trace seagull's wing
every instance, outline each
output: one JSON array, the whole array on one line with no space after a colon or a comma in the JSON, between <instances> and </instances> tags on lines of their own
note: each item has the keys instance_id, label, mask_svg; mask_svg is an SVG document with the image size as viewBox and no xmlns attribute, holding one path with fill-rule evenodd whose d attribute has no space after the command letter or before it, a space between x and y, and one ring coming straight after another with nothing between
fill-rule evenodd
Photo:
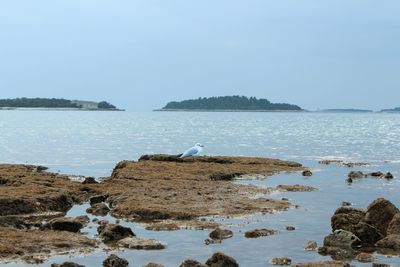
<instances>
[{"instance_id":1,"label":"seagull's wing","mask_svg":"<svg viewBox=\"0 0 400 267\"><path fill-rule=\"evenodd\" d=\"M197 147L193 147L191 148L190 148L187 150L180 156L181 158L186 157L192 156L197 154L198 153L198 149Z\"/></svg>"}]
</instances>

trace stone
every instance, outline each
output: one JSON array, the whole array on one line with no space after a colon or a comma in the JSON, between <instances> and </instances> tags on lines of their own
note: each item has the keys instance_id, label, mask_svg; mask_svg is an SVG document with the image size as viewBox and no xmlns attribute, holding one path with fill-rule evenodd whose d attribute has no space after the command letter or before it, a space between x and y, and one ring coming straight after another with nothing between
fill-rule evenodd
<instances>
[{"instance_id":1,"label":"stone","mask_svg":"<svg viewBox=\"0 0 400 267\"><path fill-rule=\"evenodd\" d=\"M117 242L117 246L118 245L125 248L143 250L157 250L164 249L166 246L159 241L158 240L150 239L142 239L135 236L133 237L127 237L122 239Z\"/></svg>"},{"instance_id":2,"label":"stone","mask_svg":"<svg viewBox=\"0 0 400 267\"><path fill-rule=\"evenodd\" d=\"M105 243L108 242L118 241L127 237L132 237L136 235L133 232L130 228L115 224L103 224L105 225L100 225L97 230L99 234L99 236Z\"/></svg>"},{"instance_id":3,"label":"stone","mask_svg":"<svg viewBox=\"0 0 400 267\"><path fill-rule=\"evenodd\" d=\"M343 201L341 204L341 206L345 207L346 206L351 206L352 205L351 202Z\"/></svg>"},{"instance_id":4,"label":"stone","mask_svg":"<svg viewBox=\"0 0 400 267\"><path fill-rule=\"evenodd\" d=\"M351 264L341 261L320 261L322 262L317 262L299 263L291 266L296 267L354 267L354 265L349 265Z\"/></svg>"},{"instance_id":5,"label":"stone","mask_svg":"<svg viewBox=\"0 0 400 267\"><path fill-rule=\"evenodd\" d=\"M210 258L206 261L206 265L210 267L239 267L239 265L236 261L236 260L231 257L224 254L220 252L216 252L218 253L214 253L211 258Z\"/></svg>"},{"instance_id":6,"label":"stone","mask_svg":"<svg viewBox=\"0 0 400 267\"><path fill-rule=\"evenodd\" d=\"M292 226L286 226L286 230L289 231L294 231L296 228Z\"/></svg>"},{"instance_id":7,"label":"stone","mask_svg":"<svg viewBox=\"0 0 400 267\"><path fill-rule=\"evenodd\" d=\"M389 235L387 236L376 243L375 246L380 248L384 248L398 250L400 249L400 235Z\"/></svg>"},{"instance_id":8,"label":"stone","mask_svg":"<svg viewBox=\"0 0 400 267\"><path fill-rule=\"evenodd\" d=\"M388 226L387 231L387 235L400 235L400 213L397 213L392 219Z\"/></svg>"},{"instance_id":9,"label":"stone","mask_svg":"<svg viewBox=\"0 0 400 267\"><path fill-rule=\"evenodd\" d=\"M119 257L114 254L111 254L110 256L106 258L103 262L103 267L127 267L129 264L129 262L125 259Z\"/></svg>"},{"instance_id":10,"label":"stone","mask_svg":"<svg viewBox=\"0 0 400 267\"><path fill-rule=\"evenodd\" d=\"M312 176L313 173L309 170L305 170L302 172L302 176Z\"/></svg>"},{"instance_id":11,"label":"stone","mask_svg":"<svg viewBox=\"0 0 400 267\"><path fill-rule=\"evenodd\" d=\"M214 230L209 234L209 237L212 239L216 239L221 240L231 238L233 236L233 232L232 231L227 229L222 229L218 228Z\"/></svg>"},{"instance_id":12,"label":"stone","mask_svg":"<svg viewBox=\"0 0 400 267\"><path fill-rule=\"evenodd\" d=\"M349 248L346 248L334 247L325 246L323 247L318 248L318 253L325 256L328 255L329 255L335 260L343 260L352 259L353 257L353 249Z\"/></svg>"},{"instance_id":13,"label":"stone","mask_svg":"<svg viewBox=\"0 0 400 267\"><path fill-rule=\"evenodd\" d=\"M362 252L360 253L356 256L356 260L358 260L358 261L363 263L372 262L376 259L375 258L373 255L366 253Z\"/></svg>"},{"instance_id":14,"label":"stone","mask_svg":"<svg viewBox=\"0 0 400 267\"><path fill-rule=\"evenodd\" d=\"M164 267L164 265L159 264L150 262L150 263L147 264L142 267Z\"/></svg>"},{"instance_id":15,"label":"stone","mask_svg":"<svg viewBox=\"0 0 400 267\"><path fill-rule=\"evenodd\" d=\"M348 174L348 178L353 178L351 179L357 178L355 179L359 178L363 178L367 176L362 172L360 171L352 171Z\"/></svg>"},{"instance_id":16,"label":"stone","mask_svg":"<svg viewBox=\"0 0 400 267\"><path fill-rule=\"evenodd\" d=\"M308 241L304 246L304 250L311 251L315 250L319 247L318 246L317 242L313 241Z\"/></svg>"},{"instance_id":17,"label":"stone","mask_svg":"<svg viewBox=\"0 0 400 267\"><path fill-rule=\"evenodd\" d=\"M382 235L386 236L387 229L395 214L400 212L395 205L394 205L389 201L383 198L379 198L374 201L367 207L367 211L365 217L363 221L377 228Z\"/></svg>"},{"instance_id":18,"label":"stone","mask_svg":"<svg viewBox=\"0 0 400 267\"><path fill-rule=\"evenodd\" d=\"M350 207L339 207L335 212L331 219L331 226L333 231L341 229L348 231L352 231L353 227L359 223L365 216L366 212L363 210Z\"/></svg>"},{"instance_id":19,"label":"stone","mask_svg":"<svg viewBox=\"0 0 400 267\"><path fill-rule=\"evenodd\" d=\"M61 264L51 264L51 267L85 267L84 265L80 265L76 263L72 262L65 262Z\"/></svg>"},{"instance_id":20,"label":"stone","mask_svg":"<svg viewBox=\"0 0 400 267\"><path fill-rule=\"evenodd\" d=\"M108 196L109 195L98 195L91 197L89 200L91 206L98 203L105 202L107 200Z\"/></svg>"},{"instance_id":21,"label":"stone","mask_svg":"<svg viewBox=\"0 0 400 267\"><path fill-rule=\"evenodd\" d=\"M180 267L206 267L208 266L197 261L189 259L185 259L179 266Z\"/></svg>"},{"instance_id":22,"label":"stone","mask_svg":"<svg viewBox=\"0 0 400 267\"><path fill-rule=\"evenodd\" d=\"M82 184L96 184L98 183L94 177L85 177L84 182L83 180Z\"/></svg>"},{"instance_id":23,"label":"stone","mask_svg":"<svg viewBox=\"0 0 400 267\"><path fill-rule=\"evenodd\" d=\"M373 172L369 173L370 176L377 177L383 177L384 175L385 174L379 171L375 172Z\"/></svg>"},{"instance_id":24,"label":"stone","mask_svg":"<svg viewBox=\"0 0 400 267\"><path fill-rule=\"evenodd\" d=\"M371 225L364 222L360 222L355 226L353 228L352 233L354 233L361 241L363 247L373 247L376 242L383 238L383 236L382 236L377 228Z\"/></svg>"},{"instance_id":25,"label":"stone","mask_svg":"<svg viewBox=\"0 0 400 267\"><path fill-rule=\"evenodd\" d=\"M329 247L336 247L344 249L351 249L355 247L359 247L361 244L361 240L351 232L343 230L336 230L331 234L329 235L324 238L324 246Z\"/></svg>"},{"instance_id":26,"label":"stone","mask_svg":"<svg viewBox=\"0 0 400 267\"><path fill-rule=\"evenodd\" d=\"M384 176L385 179L392 179L395 177L389 172L387 172Z\"/></svg>"},{"instance_id":27,"label":"stone","mask_svg":"<svg viewBox=\"0 0 400 267\"><path fill-rule=\"evenodd\" d=\"M245 232L245 237L248 238L256 238L264 236L269 236L277 233L277 231L276 230L268 229L257 229L253 230Z\"/></svg>"},{"instance_id":28,"label":"stone","mask_svg":"<svg viewBox=\"0 0 400 267\"><path fill-rule=\"evenodd\" d=\"M382 263L374 263L373 262L372 267L391 267L391 265Z\"/></svg>"},{"instance_id":29,"label":"stone","mask_svg":"<svg viewBox=\"0 0 400 267\"><path fill-rule=\"evenodd\" d=\"M93 205L86 210L87 213L90 213L97 216L106 216L110 210L108 206L104 203L97 203Z\"/></svg>"},{"instance_id":30,"label":"stone","mask_svg":"<svg viewBox=\"0 0 400 267\"><path fill-rule=\"evenodd\" d=\"M271 261L273 265L291 265L292 261L290 258L273 258L272 261Z\"/></svg>"},{"instance_id":31,"label":"stone","mask_svg":"<svg viewBox=\"0 0 400 267\"><path fill-rule=\"evenodd\" d=\"M63 218L58 218L52 219L49 223L50 228L53 230L61 231L78 232L83 228L85 224L83 222L83 217L72 218L66 217L61 217Z\"/></svg>"}]
</instances>

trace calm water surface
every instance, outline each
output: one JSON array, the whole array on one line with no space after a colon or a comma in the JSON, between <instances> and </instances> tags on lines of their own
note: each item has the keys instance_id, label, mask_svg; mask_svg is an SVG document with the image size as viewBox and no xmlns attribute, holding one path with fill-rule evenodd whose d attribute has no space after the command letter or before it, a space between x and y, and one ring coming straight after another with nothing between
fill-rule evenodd
<instances>
[{"instance_id":1,"label":"calm water surface","mask_svg":"<svg viewBox=\"0 0 400 267\"><path fill-rule=\"evenodd\" d=\"M118 161L126 159L137 159L140 155L150 153L179 153L199 141L205 145L204 153L210 155L236 155L273 157L297 161L311 168L315 175L305 178L298 174L282 174L263 180L246 180L237 182L262 186L298 183L318 187L318 191L307 193L278 193L268 196L279 199L285 196L300 208L269 215L256 215L237 218L213 218L228 225L235 236L218 244L206 246L202 242L208 237L208 231L183 230L170 232L154 232L145 230L143 225L123 222L131 227L138 236L145 238L154 238L168 244L167 249L160 251L126 251L116 253L129 260L131 266L141 266L151 261L161 263L167 266L177 266L185 258L192 258L203 262L216 251L221 251L234 257L243 266L270 266L270 260L274 257L289 257L295 262L329 260L313 252L303 251L303 245L310 240L315 240L321 245L324 236L330 232L330 217L342 201L350 201L357 207L365 207L377 197L386 197L400 208L400 143L400 114L288 113L205 113L155 112L142 113L122 112L40 111L0 111L0 162L42 164L50 167L51 171L100 177L107 176ZM349 186L345 181L345 176L352 169L337 165L321 165L316 162L324 157L372 163L370 166L353 168L353 170L372 171L390 171L395 175L395 179L388 181L369 178L358 181ZM87 256L55 256L41 266L48 266L53 262L72 260L87 266L100 266L108 253L98 252ZM259 239L243 239L243 231L261 227L279 230L279 234ZM395 266L400 266L400 257L377 255L378 262L391 263ZM68 216L82 215L87 206L74 206ZM285 226L295 226L297 230L289 232L285 230ZM96 228L85 228L90 237ZM363 264L353 261L355 266L371 266ZM30 266L22 264L8 264L7 266Z\"/></svg>"}]
</instances>

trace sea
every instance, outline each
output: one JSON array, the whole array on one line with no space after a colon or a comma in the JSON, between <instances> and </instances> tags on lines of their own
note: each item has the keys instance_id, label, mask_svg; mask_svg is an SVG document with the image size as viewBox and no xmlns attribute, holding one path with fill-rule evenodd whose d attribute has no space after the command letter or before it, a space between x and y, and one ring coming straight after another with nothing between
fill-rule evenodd
<instances>
[{"instance_id":1,"label":"sea","mask_svg":"<svg viewBox=\"0 0 400 267\"><path fill-rule=\"evenodd\" d=\"M71 261L87 266L101 266L102 262L111 252L128 260L131 266L142 266L150 262L177 267L185 259L192 259L204 262L215 252L220 251L235 258L240 266L251 267L273 266L271 260L275 257L288 257L295 263L326 260L330 260L330 256L321 256L315 251L304 251L303 246L312 239L322 246L324 237L331 232L330 219L335 210L345 201L352 203L353 207L364 208L378 197L385 197L400 208L400 114L374 113L265 112L130 112L1 110L0 115L0 163L38 164L48 166L50 171L74 175L93 176L100 179L109 176L115 165L122 160L136 160L143 154L163 153L178 154L197 143L205 145L203 155L261 156L297 161L311 169L314 176L304 177L299 173L282 173L265 179L239 180L235 183L258 185L263 187L292 184L302 184L319 188L313 192L279 192L266 196L275 199L287 198L299 207L266 215L259 214L236 217L216 217L206 218L222 223L234 233L233 237L218 244L205 245L204 241L208 236L209 230L148 231L143 224L122 221L121 224L131 227L138 237L157 239L166 244L167 249L155 251L127 250L118 252L98 251L88 255L62 255L50 257L45 263L35 266L48 266L52 263ZM390 172L396 177L391 180L372 178L359 179L350 184L346 182L347 175L351 170L367 172L375 171ZM255 228L268 228L278 230L276 235L254 239L244 238L244 232ZM337 159L349 162L367 162L369 166L358 166L351 168L338 164L323 165L317 162L325 159ZM396 255L383 255L375 253L376 262L400 266L400 258ZM76 216L85 214L88 204L74 206L66 215ZM94 237L96 231L94 223L82 231L89 237ZM33 266L25 263L9 263L0 266ZM371 263L361 263L354 260L350 263L356 266L371 266ZM295 226L295 231L287 231L285 226ZM114 217L97 218L114 222Z\"/></svg>"}]
</instances>

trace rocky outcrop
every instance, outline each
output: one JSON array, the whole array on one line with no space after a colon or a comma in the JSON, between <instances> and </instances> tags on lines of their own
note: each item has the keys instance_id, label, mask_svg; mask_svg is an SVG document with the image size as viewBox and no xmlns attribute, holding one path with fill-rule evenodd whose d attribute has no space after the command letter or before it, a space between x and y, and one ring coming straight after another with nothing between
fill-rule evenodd
<instances>
[{"instance_id":1,"label":"rocky outcrop","mask_svg":"<svg viewBox=\"0 0 400 267\"><path fill-rule=\"evenodd\" d=\"M103 262L103 267L127 267L129 264L129 262L125 259L119 257L114 254L111 254L110 256L106 258Z\"/></svg>"},{"instance_id":2,"label":"rocky outcrop","mask_svg":"<svg viewBox=\"0 0 400 267\"><path fill-rule=\"evenodd\" d=\"M114 242L118 241L127 237L131 237L135 236L135 235L131 229L120 225L114 224L107 224L103 225L100 225L97 230L99 234L99 236L105 243L110 242Z\"/></svg>"},{"instance_id":3,"label":"rocky outcrop","mask_svg":"<svg viewBox=\"0 0 400 267\"><path fill-rule=\"evenodd\" d=\"M277 233L277 231L276 230L268 229L257 229L253 230L245 232L245 237L248 238L256 238L265 236L269 236Z\"/></svg>"},{"instance_id":4,"label":"rocky outcrop","mask_svg":"<svg viewBox=\"0 0 400 267\"><path fill-rule=\"evenodd\" d=\"M117 246L118 245L121 247L132 249L143 250L157 250L164 249L166 246L159 241L158 240L150 239L142 239L135 236L133 237L127 237L122 239L117 242Z\"/></svg>"},{"instance_id":5,"label":"rocky outcrop","mask_svg":"<svg viewBox=\"0 0 400 267\"><path fill-rule=\"evenodd\" d=\"M49 226L52 230L65 231L74 232L78 232L89 222L89 218L86 216L81 216L74 218L64 217L60 218L56 218L54 219L49 222Z\"/></svg>"},{"instance_id":6,"label":"rocky outcrop","mask_svg":"<svg viewBox=\"0 0 400 267\"><path fill-rule=\"evenodd\" d=\"M227 267L239 267L239 265L236 261L236 260L231 257L224 254L220 252L216 252L218 253L213 254L211 258L210 258L206 261L206 265L210 267L222 267L220 266Z\"/></svg>"}]
</instances>

